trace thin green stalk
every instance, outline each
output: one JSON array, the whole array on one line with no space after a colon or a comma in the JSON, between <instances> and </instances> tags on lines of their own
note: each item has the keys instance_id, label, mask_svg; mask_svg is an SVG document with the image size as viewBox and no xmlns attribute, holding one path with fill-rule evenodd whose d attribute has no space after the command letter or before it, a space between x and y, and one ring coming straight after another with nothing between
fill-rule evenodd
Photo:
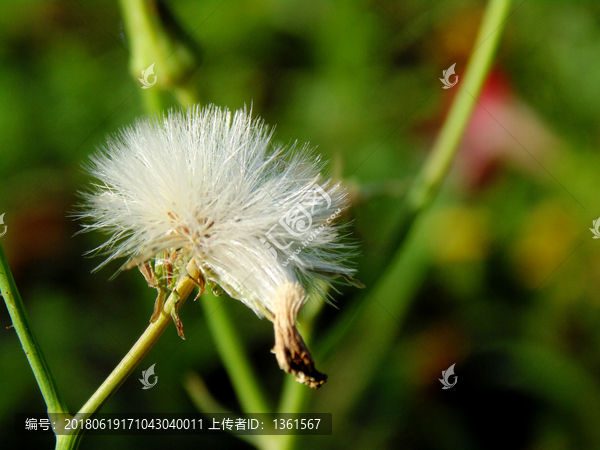
<instances>
[{"instance_id":1,"label":"thin green stalk","mask_svg":"<svg viewBox=\"0 0 600 450\"><path fill-rule=\"evenodd\" d=\"M190 73L197 67L197 59L194 45L174 23L165 23L159 13L156 1L132 0L120 0L126 30L131 49L130 71L136 80L150 64L154 63L157 86L142 90L147 108L150 112L161 111L163 100L160 95L160 89L169 91L184 108L198 102L198 95L189 80ZM255 375L238 336L235 332L228 317L212 294L204 293L201 302L206 312L207 321L219 353L231 380L241 405L245 412L269 413L268 403ZM263 448L270 448L270 439L259 439Z\"/></svg>"},{"instance_id":2,"label":"thin green stalk","mask_svg":"<svg viewBox=\"0 0 600 450\"><path fill-rule=\"evenodd\" d=\"M197 101L195 91L189 87L187 78L195 66L195 55L179 38L172 28L168 30L161 20L156 2L141 0L120 0L127 33L132 49L131 68L132 74L137 78L141 77L141 72L151 64L155 64L157 84L166 90L172 89L174 97L185 107ZM59 392L47 362L33 333L24 307L8 266L2 247L0 245L0 288L13 323L48 408L48 412L68 414L68 410ZM175 296L171 295L165 305L164 312L155 323L151 324L121 362L82 408L76 416L83 418L95 413L114 393L131 373L155 343L171 321L170 311L175 305ZM143 89L146 106L151 112L161 110L162 102L158 88L154 89ZM77 433L69 435L57 435L57 449L75 449L79 444L82 434ZM177 286L179 307L183 303L195 286L191 279L184 277Z\"/></svg>"},{"instance_id":3,"label":"thin green stalk","mask_svg":"<svg viewBox=\"0 0 600 450\"><path fill-rule=\"evenodd\" d=\"M24 305L17 288L1 245L0 246L0 289L10 315L13 326L17 334L44 399L49 413L68 413L68 409L61 395L48 363L34 334Z\"/></svg>"},{"instance_id":4,"label":"thin green stalk","mask_svg":"<svg viewBox=\"0 0 600 450\"><path fill-rule=\"evenodd\" d=\"M177 294L172 293L165 304L163 312L155 322L150 324L142 335L118 365L98 389L79 411L77 415L86 414L91 414L97 411L116 391L125 380L133 371L153 346L172 321L170 313L175 304L175 298L180 297L177 301L178 307L182 305L195 287L194 282L188 277L184 277L176 287Z\"/></svg>"},{"instance_id":5,"label":"thin green stalk","mask_svg":"<svg viewBox=\"0 0 600 450\"><path fill-rule=\"evenodd\" d=\"M503 25L509 13L510 0L491 0L487 6L478 35L474 52L469 62L455 99L427 161L408 194L403 217L396 236L395 254L383 256L391 260L388 268L362 301L346 313L330 333L331 337L319 348L326 352L334 348L340 348L340 341L344 342L343 348L335 353L329 361L334 370L330 376L343 377L347 382L342 386L333 386L318 398L319 406L329 405L332 399L343 399L335 404L331 403L331 409L341 416L352 407L366 387L394 339L394 331L402 324L409 303L423 279L427 263L425 242L427 238L420 226L413 226L418 219L422 226L422 214L433 201L448 171L474 107L475 102L489 69L501 35ZM324 356L319 350L317 356Z\"/></svg>"},{"instance_id":6,"label":"thin green stalk","mask_svg":"<svg viewBox=\"0 0 600 450\"><path fill-rule=\"evenodd\" d=\"M79 411L74 418L86 420L102 407L118 389L147 354L172 321L171 312L176 303L179 309L196 286L192 279L197 279L199 275L199 270L195 264L190 263L187 268L190 275L181 278L176 287L165 303L162 313L155 322L150 324L142 335L113 371ZM82 430L78 429L72 435L58 436L56 450L70 450L77 447L82 436Z\"/></svg>"},{"instance_id":7,"label":"thin green stalk","mask_svg":"<svg viewBox=\"0 0 600 450\"><path fill-rule=\"evenodd\" d=\"M458 92L430 154L408 195L407 201L411 210L418 212L430 204L437 193L449 169L474 108L476 100L480 92L491 65L502 34L504 23L508 15L511 4L511 0L491 0L485 11L475 44L475 49L469 60L462 81L458 85Z\"/></svg>"},{"instance_id":8,"label":"thin green stalk","mask_svg":"<svg viewBox=\"0 0 600 450\"><path fill-rule=\"evenodd\" d=\"M223 406L215 399L202 379L196 372L189 372L185 377L183 385L193 403L200 412L207 413L230 413L232 412Z\"/></svg>"},{"instance_id":9,"label":"thin green stalk","mask_svg":"<svg viewBox=\"0 0 600 450\"><path fill-rule=\"evenodd\" d=\"M56 435L57 442L54 450L76 450L81 442L82 434L80 433L78 434L74 434L64 435L62 434Z\"/></svg>"},{"instance_id":10,"label":"thin green stalk","mask_svg":"<svg viewBox=\"0 0 600 450\"><path fill-rule=\"evenodd\" d=\"M458 85L459 90L430 153L422 169L409 190L404 204L400 210L401 215L387 253L382 253L381 258L386 265L399 264L399 256L404 250L410 233L421 214L430 206L447 174L474 107L476 99L488 73L502 33L503 26L509 12L511 0L491 0L487 5L475 43L475 49L468 63L464 75ZM361 317L362 303L374 303L372 295L367 299L350 307L319 347L325 356L334 348L350 333L357 319ZM383 283L382 277L386 271L382 270L381 275L374 282ZM387 272L392 272L394 268L389 268Z\"/></svg>"},{"instance_id":11,"label":"thin green stalk","mask_svg":"<svg viewBox=\"0 0 600 450\"><path fill-rule=\"evenodd\" d=\"M204 413L220 413L231 414L233 413L221 405L211 394L201 377L193 371L186 375L184 382L184 386L189 396L198 410ZM252 435L243 435L237 434L236 437L247 442L257 448L270 448L273 446L264 441L273 441L272 436Z\"/></svg>"},{"instance_id":12,"label":"thin green stalk","mask_svg":"<svg viewBox=\"0 0 600 450\"><path fill-rule=\"evenodd\" d=\"M429 228L420 226L411 233L402 252L393 260L385 274L364 299L354 317L349 317L352 323L343 337L337 336L340 340L326 360L330 384L315 400L315 410L331 412L336 421L336 426L340 426L346 412L351 411L362 394L369 385L397 336L398 330L402 325L411 302L424 280L429 266L428 239ZM324 360L323 352L319 346L314 354L317 359Z\"/></svg>"},{"instance_id":13,"label":"thin green stalk","mask_svg":"<svg viewBox=\"0 0 600 450\"><path fill-rule=\"evenodd\" d=\"M387 250L381 254L381 267L385 267L399 251L421 212L431 205L441 186L449 170L475 105L477 99L490 68L503 31L504 24L509 14L511 0L490 0L485 10L472 53L466 68L457 85L458 91L434 144L420 172L411 185L399 213L396 228Z\"/></svg>"},{"instance_id":14,"label":"thin green stalk","mask_svg":"<svg viewBox=\"0 0 600 450\"><path fill-rule=\"evenodd\" d=\"M247 413L269 413L270 409L266 398L255 374L238 335L235 331L226 312L221 306L221 300L217 299L211 292L207 291L202 296L201 302L205 313L207 323L214 339L215 345L227 371L243 411Z\"/></svg>"}]
</instances>

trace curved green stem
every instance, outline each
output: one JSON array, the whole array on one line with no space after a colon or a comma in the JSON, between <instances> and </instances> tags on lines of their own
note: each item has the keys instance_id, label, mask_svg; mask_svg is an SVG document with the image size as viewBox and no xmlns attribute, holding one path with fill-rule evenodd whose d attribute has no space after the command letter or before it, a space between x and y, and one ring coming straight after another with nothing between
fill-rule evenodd
<instances>
[{"instance_id":1,"label":"curved green stem","mask_svg":"<svg viewBox=\"0 0 600 450\"><path fill-rule=\"evenodd\" d=\"M459 86L459 90L430 154L409 192L402 212L402 216L390 254L382 256L386 261L390 261L389 266L363 300L347 311L328 335L317 353L321 358L344 341L343 349L335 353L329 361L334 370L333 375L343 376L349 382L342 388L333 385L319 400L325 402L337 395L344 400L334 405L334 409L340 416L350 408L364 390L387 351L395 335L394 330L401 325L408 305L423 278L428 263L424 243L427 238L415 223L432 202L448 172L484 81L488 72L501 36L503 25L509 13L510 0L490 0L483 17L473 53ZM361 361L358 365L353 361Z\"/></svg>"},{"instance_id":2,"label":"curved green stem","mask_svg":"<svg viewBox=\"0 0 600 450\"><path fill-rule=\"evenodd\" d=\"M489 70L502 33L502 28L509 12L510 0L491 0L486 8L471 58L468 63L464 76L458 86L459 90L430 153L422 169L409 190L404 204L400 210L400 218L389 247L390 251L384 252L381 256L383 267L398 261L400 256L405 249L409 235L421 213L430 206L447 174L474 107L476 101ZM349 307L343 317L320 345L322 356L329 353L351 330L360 314L362 303L370 301L366 300ZM374 282L383 283L384 270ZM387 272L393 272L393 267ZM371 296L371 303L375 301Z\"/></svg>"},{"instance_id":3,"label":"curved green stem","mask_svg":"<svg viewBox=\"0 0 600 450\"><path fill-rule=\"evenodd\" d=\"M193 261L187 266L191 277L185 276L178 282L176 289L171 294L165 304L162 313L155 322L150 324L142 335L113 371L74 417L85 420L99 410L118 389L142 360L172 321L171 310L175 307L180 308L196 285L191 278L197 279L199 275L199 270ZM56 450L64 450L76 448L82 436L82 429L77 429L74 434L58 436Z\"/></svg>"},{"instance_id":4,"label":"curved green stem","mask_svg":"<svg viewBox=\"0 0 600 450\"><path fill-rule=\"evenodd\" d=\"M9 267L2 247L0 244L0 290L9 312L13 326L17 334L44 399L49 413L68 413L68 409L61 396L55 380L31 327L28 316Z\"/></svg>"}]
</instances>

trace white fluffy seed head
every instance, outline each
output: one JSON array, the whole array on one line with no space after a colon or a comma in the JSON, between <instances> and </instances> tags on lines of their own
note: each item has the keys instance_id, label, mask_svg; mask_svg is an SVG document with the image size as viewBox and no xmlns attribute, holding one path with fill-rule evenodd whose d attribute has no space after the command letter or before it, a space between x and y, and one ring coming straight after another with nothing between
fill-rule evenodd
<instances>
[{"instance_id":1,"label":"white fluffy seed head","mask_svg":"<svg viewBox=\"0 0 600 450\"><path fill-rule=\"evenodd\" d=\"M354 247L340 241L340 227L335 220L348 206L345 191L338 185L320 177L321 163L308 147L286 149L271 144L272 132L260 119L253 119L245 109L232 114L226 109L210 106L201 109L195 106L185 113L172 112L155 119L142 119L109 140L103 148L91 158L88 170L99 181L85 197L81 218L86 219L85 230L101 229L109 233L111 237L97 249L110 255L102 265L119 257L127 257L129 262L138 263L154 258L163 250L181 250L189 259L194 258L208 281L219 284L227 293L248 305L259 315L273 313L276 289L285 283L299 281L306 287L320 279L329 282L339 275L349 277L354 273L345 262Z\"/></svg>"}]
</instances>

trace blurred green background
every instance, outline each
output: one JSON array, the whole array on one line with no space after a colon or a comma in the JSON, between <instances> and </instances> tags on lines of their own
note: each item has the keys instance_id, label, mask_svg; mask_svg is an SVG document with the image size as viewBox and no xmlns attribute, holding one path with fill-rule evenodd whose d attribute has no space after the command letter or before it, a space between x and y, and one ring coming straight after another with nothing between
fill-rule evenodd
<instances>
[{"instance_id":1,"label":"blurred green background","mask_svg":"<svg viewBox=\"0 0 600 450\"><path fill-rule=\"evenodd\" d=\"M313 345L317 367L331 376L322 390L309 392L310 411L333 413L334 435L298 439L297 448L334 449L599 449L600 441L600 244L588 229L600 214L600 8L597 1L566 2L518 1L513 4L493 70L487 80L447 182L435 204L417 224L403 263L388 274L388 288L370 292L386 268L394 227L406 188L422 164L456 91L442 88L442 72L455 62L459 83L486 3L471 1L259 1L167 1L170 11L197 47L199 66L188 78L203 102L236 109L248 105L276 129L276 140L309 142L330 161L332 175L344 179L352 196L352 234L362 242L358 276L368 289L344 288L334 307L326 306L316 323ZM1 240L37 335L69 407L75 412L102 382L147 326L156 294L134 270L110 279L120 264L90 273L102 259L81 256L102 242L103 235L74 235L80 226L69 217L89 179L80 167L106 136L144 114L141 85L129 73L129 54L118 3L95 1L3 1L0 5L0 211L8 228ZM182 341L171 326L135 372L156 363L157 386L145 391L133 375L101 411L106 412L196 412L181 383L190 370L201 375L216 398L233 411L240 408L218 357L200 305L188 301L180 312L188 340ZM42 398L4 307L0 309L0 434L5 448L53 448L53 438L26 439L14 435L14 413L46 411ZM273 327L236 301L224 302L274 405L284 379L271 352ZM131 448L251 448L233 436L198 437L84 436L80 449ZM458 384L445 391L437 378L454 363ZM349 322L348 333L337 338L330 333L342 319Z\"/></svg>"}]
</instances>

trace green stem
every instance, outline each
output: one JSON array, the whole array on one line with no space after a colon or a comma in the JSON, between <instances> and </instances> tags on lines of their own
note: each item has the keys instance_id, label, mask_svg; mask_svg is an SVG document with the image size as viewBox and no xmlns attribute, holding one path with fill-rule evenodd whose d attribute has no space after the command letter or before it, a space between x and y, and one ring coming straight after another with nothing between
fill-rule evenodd
<instances>
[{"instance_id":1,"label":"green stem","mask_svg":"<svg viewBox=\"0 0 600 450\"><path fill-rule=\"evenodd\" d=\"M184 387L198 410L204 413L222 413L231 414L233 413L221 405L212 395L199 375L194 372L189 372L185 378L184 383ZM269 445L265 445L265 440L273 440L270 436L252 435L238 435L235 436L247 442L257 448L269 448Z\"/></svg>"},{"instance_id":2,"label":"green stem","mask_svg":"<svg viewBox=\"0 0 600 450\"><path fill-rule=\"evenodd\" d=\"M118 389L142 360L172 321L171 311L175 306L179 309L196 286L192 279L197 279L199 275L199 270L193 261L186 267L191 276L183 276L178 283L176 288L165 303L162 313L155 322L150 324L142 335L113 371L79 411L74 418L84 420L90 417L102 407ZM77 447L82 436L81 428L74 433L58 437L56 450L70 450Z\"/></svg>"},{"instance_id":3,"label":"green stem","mask_svg":"<svg viewBox=\"0 0 600 450\"><path fill-rule=\"evenodd\" d=\"M449 170L457 151L461 139L467 126L478 97L491 65L502 34L504 24L509 14L510 0L490 0L485 10L472 54L458 84L458 91L430 153L410 188L403 205L399 212L400 216L387 251L381 255L381 267L385 267L399 251L421 212L431 205L441 186Z\"/></svg>"},{"instance_id":4,"label":"green stem","mask_svg":"<svg viewBox=\"0 0 600 450\"><path fill-rule=\"evenodd\" d=\"M328 335L327 339L320 348L326 352L334 348L339 349L340 342L344 342L343 349L336 352L329 361L334 370L331 376L339 376L351 381L342 387L333 386L320 397L321 406L338 395L342 400L331 406L341 418L344 411L349 410L367 386L375 371L388 350L395 335L394 330L401 326L408 306L424 276L427 264L425 243L427 238L414 224L433 201L448 171L474 107L475 102L488 72L501 36L503 25L508 15L510 0L491 0L487 6L476 41L475 50L468 64L456 97L430 154L424 166L408 194L401 221L391 248L396 251L382 257L392 262L362 302L349 309ZM325 354L316 352L322 358Z\"/></svg>"},{"instance_id":5,"label":"green stem","mask_svg":"<svg viewBox=\"0 0 600 450\"><path fill-rule=\"evenodd\" d=\"M72 434L66 435L60 434L56 435L57 441L55 448L55 450L76 450L79 445L81 440L82 434Z\"/></svg>"},{"instance_id":6,"label":"green stem","mask_svg":"<svg viewBox=\"0 0 600 450\"><path fill-rule=\"evenodd\" d=\"M243 411L247 413L270 413L268 403L239 338L233 327L225 310L221 306L221 301L208 291L202 295L201 302L205 312L206 320L214 340L215 345L227 371Z\"/></svg>"},{"instance_id":7,"label":"green stem","mask_svg":"<svg viewBox=\"0 0 600 450\"><path fill-rule=\"evenodd\" d=\"M185 377L183 385L193 403L200 412L207 413L230 413L232 412L220 404L212 395L202 379L196 372L189 372Z\"/></svg>"},{"instance_id":8,"label":"green stem","mask_svg":"<svg viewBox=\"0 0 600 450\"><path fill-rule=\"evenodd\" d=\"M13 326L17 334L42 394L49 413L68 413L68 409L61 396L58 387L40 346L34 334L26 311L17 288L1 245L0 246L0 289L10 315Z\"/></svg>"},{"instance_id":9,"label":"green stem","mask_svg":"<svg viewBox=\"0 0 600 450\"><path fill-rule=\"evenodd\" d=\"M131 51L130 70L136 84L141 76L141 72L154 63L154 73L156 77L156 85L146 89L141 89L147 110L154 112L161 110L165 102L161 95L161 89L170 92L183 108L198 102L197 93L190 85L189 76L196 67L197 59L195 52L185 40L181 30L173 30L174 24L166 25L159 13L160 9L155 1L141 0L120 0L123 19ZM148 81L153 82L155 76L150 76Z\"/></svg>"},{"instance_id":10,"label":"green stem","mask_svg":"<svg viewBox=\"0 0 600 450\"><path fill-rule=\"evenodd\" d=\"M351 411L369 385L397 336L412 300L423 282L429 265L428 242L428 232L430 228L418 226L411 234L403 249L392 262L388 269L374 288L370 290L353 315L345 317L350 323L344 336L336 336L338 340L334 351L326 360L331 383L316 399L315 409L332 413L335 418L337 426L341 426L346 412ZM324 353L320 346L316 352L316 358L323 361ZM337 380L343 380L343 383L333 383ZM337 326L332 332L337 332Z\"/></svg>"},{"instance_id":11,"label":"green stem","mask_svg":"<svg viewBox=\"0 0 600 450\"><path fill-rule=\"evenodd\" d=\"M472 113L477 98L488 73L502 33L503 26L509 12L510 0L491 0L485 11L476 41L475 48L466 68L462 81L458 86L458 92L430 154L420 173L408 194L407 199L409 207L415 214L429 205L437 193L449 169Z\"/></svg>"},{"instance_id":12,"label":"green stem","mask_svg":"<svg viewBox=\"0 0 600 450\"><path fill-rule=\"evenodd\" d=\"M409 190L404 204L400 211L401 216L389 246L389 251L381 255L381 266L385 267L395 261L403 251L408 237L421 213L430 206L447 174L474 107L476 101L489 70L502 33L502 29L509 12L510 0L491 0L487 5L475 43L474 51L467 65L464 76L458 86L459 90L430 153L422 169ZM360 314L362 304L356 304L350 307L321 345L323 356L338 345L341 340L349 333ZM381 284L384 271L373 281Z\"/></svg>"}]
</instances>

